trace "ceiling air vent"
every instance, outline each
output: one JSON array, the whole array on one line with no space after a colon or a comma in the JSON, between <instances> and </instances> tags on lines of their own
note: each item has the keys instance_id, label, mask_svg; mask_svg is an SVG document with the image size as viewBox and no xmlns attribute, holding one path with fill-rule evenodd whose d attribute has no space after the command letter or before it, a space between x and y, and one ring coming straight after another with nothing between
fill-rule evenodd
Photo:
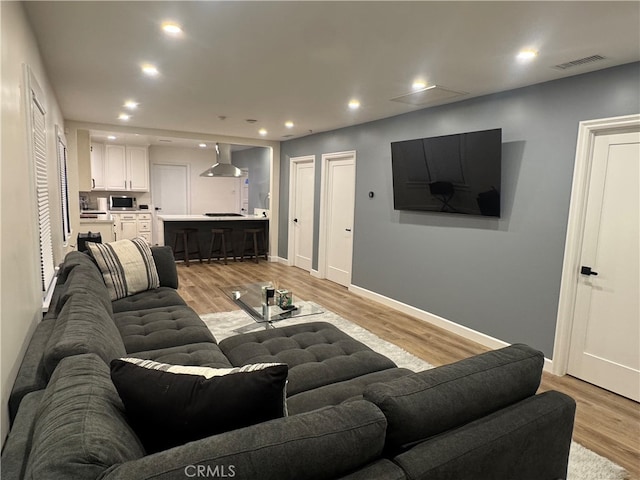
<instances>
[{"instance_id":1,"label":"ceiling air vent","mask_svg":"<svg viewBox=\"0 0 640 480\"><path fill-rule=\"evenodd\" d=\"M433 85L423 89L396 97L390 100L393 101L413 105L420 106L445 100L459 96L465 95L468 93L450 89L437 85Z\"/></svg>"},{"instance_id":2,"label":"ceiling air vent","mask_svg":"<svg viewBox=\"0 0 640 480\"><path fill-rule=\"evenodd\" d=\"M164 139L160 138L159 140L158 138L158 142L168 143L172 143L172 140L170 139Z\"/></svg>"},{"instance_id":3,"label":"ceiling air vent","mask_svg":"<svg viewBox=\"0 0 640 480\"><path fill-rule=\"evenodd\" d=\"M576 67L604 60L607 58L597 54L586 57L574 60L553 66L552 68L559 70L566 70L570 68Z\"/></svg>"}]
</instances>

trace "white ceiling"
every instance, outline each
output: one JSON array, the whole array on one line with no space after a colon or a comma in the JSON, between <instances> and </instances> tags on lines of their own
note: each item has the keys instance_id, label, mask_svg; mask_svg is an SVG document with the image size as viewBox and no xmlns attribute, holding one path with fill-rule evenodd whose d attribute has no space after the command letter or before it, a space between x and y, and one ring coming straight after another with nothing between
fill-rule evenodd
<instances>
[{"instance_id":1,"label":"white ceiling","mask_svg":"<svg viewBox=\"0 0 640 480\"><path fill-rule=\"evenodd\" d=\"M158 2L154 1L128 2L24 2L65 119L111 125L123 125L117 118L127 98L141 103L126 125L174 131L281 140L384 118L431 106L525 86L640 60L640 2L267 2ZM410 92L415 78L467 94L418 106L390 100ZM598 54L606 59L561 71L552 66ZM167 37L159 28L162 22L170 19L180 24L185 32L180 38ZM161 74L156 78L145 77L139 68L144 61L156 64ZM537 58L527 63L515 59L523 47L540 51ZM354 97L361 102L361 109L351 112L346 104ZM269 131L265 138L258 135L259 127ZM290 120L296 124L289 130L283 124Z\"/></svg>"}]
</instances>

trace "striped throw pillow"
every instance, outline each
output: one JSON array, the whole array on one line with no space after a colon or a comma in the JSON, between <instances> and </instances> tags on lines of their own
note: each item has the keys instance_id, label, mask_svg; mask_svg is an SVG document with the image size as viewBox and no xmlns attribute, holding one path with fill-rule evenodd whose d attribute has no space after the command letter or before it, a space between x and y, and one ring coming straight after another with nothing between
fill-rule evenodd
<instances>
[{"instance_id":1,"label":"striped throw pillow","mask_svg":"<svg viewBox=\"0 0 640 480\"><path fill-rule=\"evenodd\" d=\"M286 416L286 389L288 366L283 363L263 363L231 368L218 368L172 365L135 358L120 358L111 361L111 377L125 408L132 427L149 453L161 451L192 441Z\"/></svg>"},{"instance_id":2,"label":"striped throw pillow","mask_svg":"<svg viewBox=\"0 0 640 480\"><path fill-rule=\"evenodd\" d=\"M112 301L129 296L142 291L158 288L160 285L159 278L150 247L142 237L132 239L126 239L108 243L87 243L89 252L96 261L101 271Z\"/></svg>"}]
</instances>

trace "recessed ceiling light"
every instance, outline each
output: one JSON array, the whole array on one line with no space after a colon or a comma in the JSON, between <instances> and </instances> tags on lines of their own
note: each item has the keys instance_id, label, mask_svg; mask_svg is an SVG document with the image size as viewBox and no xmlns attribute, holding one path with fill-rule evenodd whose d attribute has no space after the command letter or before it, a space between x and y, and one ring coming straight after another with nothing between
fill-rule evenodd
<instances>
[{"instance_id":1,"label":"recessed ceiling light","mask_svg":"<svg viewBox=\"0 0 640 480\"><path fill-rule=\"evenodd\" d=\"M106 137L110 140L114 140L118 137L112 135L108 135L110 136Z\"/></svg>"},{"instance_id":2,"label":"recessed ceiling light","mask_svg":"<svg viewBox=\"0 0 640 480\"><path fill-rule=\"evenodd\" d=\"M284 122L286 123L284 124L286 128L292 128L294 127L294 123L291 121L286 121L288 122Z\"/></svg>"},{"instance_id":3,"label":"recessed ceiling light","mask_svg":"<svg viewBox=\"0 0 640 480\"><path fill-rule=\"evenodd\" d=\"M141 66L142 72L146 75L151 76L155 76L159 75L159 71L158 71L157 67L151 64L144 64Z\"/></svg>"},{"instance_id":4,"label":"recessed ceiling light","mask_svg":"<svg viewBox=\"0 0 640 480\"><path fill-rule=\"evenodd\" d=\"M130 115L124 113L120 113L118 117L119 120L126 121L130 119Z\"/></svg>"},{"instance_id":5,"label":"recessed ceiling light","mask_svg":"<svg viewBox=\"0 0 640 480\"><path fill-rule=\"evenodd\" d=\"M358 100L354 99L353 99L349 101L348 106L350 109L354 110L359 108L360 107L360 103Z\"/></svg>"},{"instance_id":6,"label":"recessed ceiling light","mask_svg":"<svg viewBox=\"0 0 640 480\"><path fill-rule=\"evenodd\" d=\"M137 108L139 104L139 103L136 102L131 100L127 100L124 104L123 106L128 109L132 110Z\"/></svg>"},{"instance_id":7,"label":"recessed ceiling light","mask_svg":"<svg viewBox=\"0 0 640 480\"><path fill-rule=\"evenodd\" d=\"M420 90L426 88L427 85L425 81L421 80L417 80L413 82L412 87L413 90Z\"/></svg>"},{"instance_id":8,"label":"recessed ceiling light","mask_svg":"<svg viewBox=\"0 0 640 480\"><path fill-rule=\"evenodd\" d=\"M524 50L523 50L518 53L517 58L520 60L531 60L537 57L538 53L536 50L528 49Z\"/></svg>"},{"instance_id":9,"label":"recessed ceiling light","mask_svg":"<svg viewBox=\"0 0 640 480\"><path fill-rule=\"evenodd\" d=\"M174 22L169 21L162 23L162 30L167 34L173 36L177 36L182 34L182 29L180 25Z\"/></svg>"},{"instance_id":10,"label":"recessed ceiling light","mask_svg":"<svg viewBox=\"0 0 640 480\"><path fill-rule=\"evenodd\" d=\"M204 143L200 143L198 146L201 148L205 148L208 146Z\"/></svg>"},{"instance_id":11,"label":"recessed ceiling light","mask_svg":"<svg viewBox=\"0 0 640 480\"><path fill-rule=\"evenodd\" d=\"M262 136L268 135L266 134L268 133L266 129L262 128L257 132Z\"/></svg>"}]
</instances>

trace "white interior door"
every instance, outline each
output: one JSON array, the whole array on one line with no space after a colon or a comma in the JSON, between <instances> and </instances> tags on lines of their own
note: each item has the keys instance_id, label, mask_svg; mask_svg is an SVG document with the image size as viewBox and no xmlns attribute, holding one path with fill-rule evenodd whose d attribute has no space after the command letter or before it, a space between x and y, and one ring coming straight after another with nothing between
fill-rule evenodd
<instances>
[{"instance_id":1,"label":"white interior door","mask_svg":"<svg viewBox=\"0 0 640 480\"><path fill-rule=\"evenodd\" d=\"M290 175L290 233L289 237L290 245L290 256L293 260L293 265L310 272L312 268L313 242L314 198L315 156L291 158Z\"/></svg>"},{"instance_id":2,"label":"white interior door","mask_svg":"<svg viewBox=\"0 0 640 480\"><path fill-rule=\"evenodd\" d=\"M591 173L589 181L578 285L567 373L640 402L640 240L640 187L640 132L595 136Z\"/></svg>"},{"instance_id":3,"label":"white interior door","mask_svg":"<svg viewBox=\"0 0 640 480\"><path fill-rule=\"evenodd\" d=\"M189 213L189 170L187 165L154 164L152 167L152 185L151 189L154 208L154 219L153 223L155 230L155 237L160 245L164 244L163 222L157 220L157 215L184 215Z\"/></svg>"},{"instance_id":4,"label":"white interior door","mask_svg":"<svg viewBox=\"0 0 640 480\"><path fill-rule=\"evenodd\" d=\"M355 170L356 164L355 151L346 153L323 155L323 167L324 231L322 237L324 244L322 250L323 271L326 278L347 287L351 285L353 242L353 230L355 199Z\"/></svg>"}]
</instances>

